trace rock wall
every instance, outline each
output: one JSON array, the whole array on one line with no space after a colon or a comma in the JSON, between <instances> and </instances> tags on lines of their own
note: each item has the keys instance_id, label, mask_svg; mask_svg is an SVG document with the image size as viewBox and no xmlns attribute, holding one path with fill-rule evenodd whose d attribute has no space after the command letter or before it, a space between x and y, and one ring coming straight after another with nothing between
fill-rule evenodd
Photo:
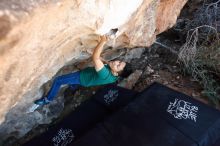
<instances>
[{"instance_id":1,"label":"rock wall","mask_svg":"<svg viewBox=\"0 0 220 146\"><path fill-rule=\"evenodd\" d=\"M143 47L151 45L154 42L156 35L173 26L182 8L187 0L91 0L35 0L21 1L23 0L1 0L0 5L0 106L0 136L14 132L17 137L21 136L28 132L32 127L40 123L49 123L50 121L46 120L49 115L45 116L36 112L32 114L24 113L34 100L42 96L42 85L53 77L60 68L70 62L78 62L86 59L90 57L90 53L99 40L99 35L107 33L110 29L115 28L119 29L116 39L107 43L105 49L113 48L113 50L119 49L123 47L129 48L138 46Z\"/></svg>"}]
</instances>

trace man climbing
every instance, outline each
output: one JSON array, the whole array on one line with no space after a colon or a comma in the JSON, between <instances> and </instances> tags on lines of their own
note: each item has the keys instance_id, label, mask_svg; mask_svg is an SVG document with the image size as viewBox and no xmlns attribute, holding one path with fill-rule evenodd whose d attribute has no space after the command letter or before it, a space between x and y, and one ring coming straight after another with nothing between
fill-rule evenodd
<instances>
[{"instance_id":1,"label":"man climbing","mask_svg":"<svg viewBox=\"0 0 220 146\"><path fill-rule=\"evenodd\" d=\"M103 47L107 40L107 36L103 35L100 41L94 50L93 54L92 55L92 60L94 64L94 67L88 67L80 71L56 77L48 94L44 97L35 101L36 106L37 105L42 105L49 104L54 98L58 92L61 86L62 85L67 84L74 88L75 86L80 85L86 87L94 86L98 85L102 85L116 82L118 79L118 75L122 72L126 65L126 63L118 60L114 61L110 61L109 63L104 65L103 61L102 61L100 56L103 49Z\"/></svg>"}]
</instances>

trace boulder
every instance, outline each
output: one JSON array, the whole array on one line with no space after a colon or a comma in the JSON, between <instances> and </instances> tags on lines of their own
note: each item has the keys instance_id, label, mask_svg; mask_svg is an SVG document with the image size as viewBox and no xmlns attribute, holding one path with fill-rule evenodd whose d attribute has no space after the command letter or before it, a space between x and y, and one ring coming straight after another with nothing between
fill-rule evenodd
<instances>
[{"instance_id":1,"label":"boulder","mask_svg":"<svg viewBox=\"0 0 220 146\"><path fill-rule=\"evenodd\" d=\"M91 55L90 53L99 41L99 35L103 35L111 29L118 28L117 37L113 40L108 42L105 46L104 50L109 49L113 50L122 48L143 47L149 46L154 42L156 35L171 27L175 24L177 17L187 0L90 0L31 0L27 1L17 0L1 0L0 5L0 106L0 133L1 139L8 134L13 133L15 137L19 138L40 123L47 123L51 120L44 120L54 118L54 115L46 114L47 112L28 114L24 112L31 104L34 100L41 97L43 93L42 86L56 74L60 68L70 63L76 63L88 59ZM63 108L61 106L58 111Z\"/></svg>"}]
</instances>

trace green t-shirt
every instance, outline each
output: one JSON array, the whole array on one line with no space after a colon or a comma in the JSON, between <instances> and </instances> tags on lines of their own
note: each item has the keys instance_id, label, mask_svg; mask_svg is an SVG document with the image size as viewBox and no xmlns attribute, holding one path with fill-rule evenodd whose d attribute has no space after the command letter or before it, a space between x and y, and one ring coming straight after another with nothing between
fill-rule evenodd
<instances>
[{"instance_id":1,"label":"green t-shirt","mask_svg":"<svg viewBox=\"0 0 220 146\"><path fill-rule=\"evenodd\" d=\"M94 67L89 67L84 69L80 71L80 81L81 85L87 87L91 86L102 85L115 82L116 80L117 82L118 77L113 75L109 66L108 65L104 65L104 67L100 70L97 72Z\"/></svg>"}]
</instances>

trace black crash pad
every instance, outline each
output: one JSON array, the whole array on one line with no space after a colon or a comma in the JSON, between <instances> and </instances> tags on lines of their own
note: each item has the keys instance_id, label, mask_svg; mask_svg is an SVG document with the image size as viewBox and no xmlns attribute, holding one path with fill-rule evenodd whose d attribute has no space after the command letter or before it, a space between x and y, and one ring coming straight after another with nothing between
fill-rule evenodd
<instances>
[{"instance_id":1,"label":"black crash pad","mask_svg":"<svg viewBox=\"0 0 220 146\"><path fill-rule=\"evenodd\" d=\"M134 98L138 93L136 91L130 90L117 86L113 84L111 84L99 91L95 94L94 99L96 101L102 105L104 105L107 110L112 112L116 111L120 108L126 105L132 100L134 99Z\"/></svg>"},{"instance_id":2,"label":"black crash pad","mask_svg":"<svg viewBox=\"0 0 220 146\"><path fill-rule=\"evenodd\" d=\"M130 106L122 111L118 112L103 122L98 124L96 127L91 130L84 136L78 140L72 145L77 146L98 146L101 142L102 146L192 146L196 146L195 142L185 136L175 128L164 121L164 120L157 116L155 116L153 112L149 112L141 109L135 105L134 104L135 108Z\"/></svg>"},{"instance_id":3,"label":"black crash pad","mask_svg":"<svg viewBox=\"0 0 220 146\"><path fill-rule=\"evenodd\" d=\"M109 84L111 85L107 85L96 93L92 98L87 101L83 103L74 111L62 121L48 130L48 131L26 143L25 145L28 146L51 146L55 145L59 146L61 145L63 146L71 144L73 141L77 139L84 133L94 126L95 124L114 111L124 106L133 99L133 98L137 93L137 92L120 87L119 87L114 84Z\"/></svg>"},{"instance_id":4,"label":"black crash pad","mask_svg":"<svg viewBox=\"0 0 220 146\"><path fill-rule=\"evenodd\" d=\"M145 90L139 97L142 102L152 106L157 114L168 123L177 129L186 136L193 140L200 146L208 146L213 144L220 136L220 111L219 111L184 94L175 91L169 88L155 82L150 88ZM151 98L145 98L149 96Z\"/></svg>"},{"instance_id":5,"label":"black crash pad","mask_svg":"<svg viewBox=\"0 0 220 146\"><path fill-rule=\"evenodd\" d=\"M220 112L188 96L157 83L155 83L138 95L138 96L134 101L127 106L105 120L99 124L78 140L74 142L73 146L96 146L100 144L103 146L124 146L122 145L131 146L195 146L219 146L219 142L220 134Z\"/></svg>"},{"instance_id":6,"label":"black crash pad","mask_svg":"<svg viewBox=\"0 0 220 146\"><path fill-rule=\"evenodd\" d=\"M174 146L220 146L220 112L188 96L157 83L156 82L142 92L136 95L136 93L131 93L131 90L128 90L112 85L107 86L98 92L96 94L93 98L84 103L75 111L63 121L39 137L34 139L26 144L31 146L38 145L46 145L48 146L57 144L57 146L63 145L84 146L125 146ZM126 90L126 94L121 94ZM118 109L119 111L111 114ZM128 105L124 107L128 102L130 102Z\"/></svg>"}]
</instances>

